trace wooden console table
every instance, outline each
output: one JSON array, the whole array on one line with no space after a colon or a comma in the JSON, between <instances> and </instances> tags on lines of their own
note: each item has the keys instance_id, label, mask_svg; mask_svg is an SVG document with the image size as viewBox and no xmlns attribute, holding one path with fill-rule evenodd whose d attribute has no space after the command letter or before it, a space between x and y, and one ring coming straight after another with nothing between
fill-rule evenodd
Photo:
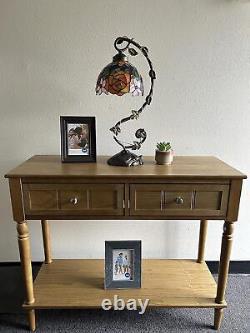
<instances>
[{"instance_id":1,"label":"wooden console table","mask_svg":"<svg viewBox=\"0 0 250 333\"><path fill-rule=\"evenodd\" d=\"M104 297L112 299L115 293L125 300L132 298L150 299L149 307L198 307L215 309L214 328L219 329L226 304L224 297L225 293L232 242L233 227L238 215L242 181L246 176L214 157L175 157L173 166L161 166L154 163L153 157L146 158L143 166L127 168L110 166L106 164L107 157L100 157L96 164L62 164L59 156L34 156L7 174L9 181L14 221L17 222L18 241L26 293L26 298L23 306L27 311L31 330L35 330L35 309L56 308L99 308ZM52 260L48 220L61 220L107 219L134 220L138 219L163 220L183 219L190 220L200 220L200 230L198 252L198 258L194 260L144 260L142 266L142 288L129 290L103 290L104 269L104 260ZM205 242L208 220L224 220L218 281L217 286L204 261ZM28 224L26 220L41 220L44 246L45 261L33 284Z\"/></svg>"}]
</instances>

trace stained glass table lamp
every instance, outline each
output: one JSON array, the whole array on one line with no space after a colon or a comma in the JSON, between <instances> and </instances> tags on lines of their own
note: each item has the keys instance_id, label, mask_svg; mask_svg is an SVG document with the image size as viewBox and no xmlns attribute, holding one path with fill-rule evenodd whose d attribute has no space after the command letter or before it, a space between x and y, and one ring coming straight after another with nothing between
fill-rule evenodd
<instances>
[{"instance_id":1,"label":"stained glass table lamp","mask_svg":"<svg viewBox=\"0 0 250 333\"><path fill-rule=\"evenodd\" d=\"M96 95L107 94L113 94L118 96L122 96L127 93L130 93L134 96L144 96L144 90L142 78L135 67L129 63L127 58L124 52L127 51L131 56L135 56L139 53L131 45L137 48L145 57L149 66L150 87L149 92L142 105L138 110L132 110L130 115L117 122L110 130L113 134L114 140L122 147L122 151L116 154L107 161L109 165L120 166L134 166L143 164L143 160L142 155L137 155L131 152L132 151L139 150L146 139L147 135L145 130L141 128L137 130L135 134L136 140L131 143L124 143L118 139L118 136L121 132L121 125L130 120L138 119L145 107L151 103L153 94L154 81L156 77L151 61L148 56L148 49L144 46L142 46L129 37L119 37L114 41L114 46L118 53L113 57L113 61L102 70L98 77L96 87Z\"/></svg>"}]
</instances>

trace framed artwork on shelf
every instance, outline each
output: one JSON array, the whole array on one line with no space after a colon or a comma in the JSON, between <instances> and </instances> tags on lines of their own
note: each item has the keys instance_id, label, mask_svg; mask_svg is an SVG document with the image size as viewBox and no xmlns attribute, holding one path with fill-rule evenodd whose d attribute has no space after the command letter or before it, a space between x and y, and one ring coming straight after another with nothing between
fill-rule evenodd
<instances>
[{"instance_id":1,"label":"framed artwork on shelf","mask_svg":"<svg viewBox=\"0 0 250 333\"><path fill-rule=\"evenodd\" d=\"M69 116L60 116L61 140L61 158L62 162L96 162L96 134L95 117Z\"/></svg>"},{"instance_id":2,"label":"framed artwork on shelf","mask_svg":"<svg viewBox=\"0 0 250 333\"><path fill-rule=\"evenodd\" d=\"M129 240L127 241L105 241L105 289L122 289L137 288L141 288L141 240Z\"/></svg>"}]
</instances>

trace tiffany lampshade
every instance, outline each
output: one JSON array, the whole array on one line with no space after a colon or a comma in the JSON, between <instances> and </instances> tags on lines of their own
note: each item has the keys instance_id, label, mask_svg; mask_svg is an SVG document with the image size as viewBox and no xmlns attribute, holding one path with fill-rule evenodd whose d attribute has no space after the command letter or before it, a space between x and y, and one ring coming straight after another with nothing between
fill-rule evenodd
<instances>
[{"instance_id":1,"label":"tiffany lampshade","mask_svg":"<svg viewBox=\"0 0 250 333\"><path fill-rule=\"evenodd\" d=\"M109 94L109 93L121 96L127 93L131 92L133 96L139 96L144 94L142 78L139 74L136 68L129 63L126 56L122 53L118 54L113 57L113 62L107 65L101 72L98 78L96 88L96 94L101 95L102 93Z\"/></svg>"},{"instance_id":2,"label":"tiffany lampshade","mask_svg":"<svg viewBox=\"0 0 250 333\"><path fill-rule=\"evenodd\" d=\"M139 156L129 151L132 150L136 150L140 149L147 136L145 130L140 128L136 131L135 136L138 140L125 144L116 137L121 133L121 124L134 119L138 119L144 108L152 102L154 81L156 77L150 60L148 56L148 49L134 41L134 40L127 37L119 37L114 41L114 46L118 53L113 57L113 61L102 70L98 77L96 87L96 94L100 95L103 93L107 95L112 94L119 96L123 96L125 94L130 92L134 96L143 96L144 93L143 82L142 78L135 67L129 63L126 56L123 52L128 51L131 56L135 56L139 53L130 45L132 45L139 49L146 59L150 68L149 74L151 86L148 94L142 106L137 110L132 110L130 115L127 117L122 119L109 129L114 133L113 139L124 149L121 152L115 155L108 160L108 164L118 166L134 166L143 164L143 160L141 155ZM125 46L121 46L125 43Z\"/></svg>"}]
</instances>

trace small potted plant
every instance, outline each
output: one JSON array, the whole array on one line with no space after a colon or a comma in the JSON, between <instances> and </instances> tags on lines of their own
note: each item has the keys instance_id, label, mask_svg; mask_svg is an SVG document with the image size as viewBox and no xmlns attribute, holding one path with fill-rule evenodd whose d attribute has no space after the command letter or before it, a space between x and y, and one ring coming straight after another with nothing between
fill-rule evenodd
<instances>
[{"instance_id":1,"label":"small potted plant","mask_svg":"<svg viewBox=\"0 0 250 333\"><path fill-rule=\"evenodd\" d=\"M156 148L157 148L155 152L155 160L157 164L162 165L170 165L173 161L173 150L172 150L170 142L159 142L158 144L157 142Z\"/></svg>"}]
</instances>

